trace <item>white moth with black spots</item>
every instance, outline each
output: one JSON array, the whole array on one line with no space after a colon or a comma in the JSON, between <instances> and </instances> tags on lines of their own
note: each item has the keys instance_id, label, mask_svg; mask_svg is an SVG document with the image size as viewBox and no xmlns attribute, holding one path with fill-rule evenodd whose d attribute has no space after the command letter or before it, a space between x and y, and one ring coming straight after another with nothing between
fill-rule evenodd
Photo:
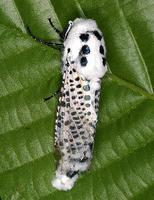
<instances>
[{"instance_id":1,"label":"white moth with black spots","mask_svg":"<svg viewBox=\"0 0 154 200\"><path fill-rule=\"evenodd\" d=\"M59 190L69 190L72 188L80 173L88 169L91 163L95 132L97 120L97 116L101 83L101 79L105 74L107 70L106 59L106 50L102 33L98 28L95 20L78 18L73 21L70 21L67 29L64 35L55 27L49 18L50 24L63 40L63 44L43 40L34 36L28 27L29 34L37 41L45 45L59 49L63 48L63 67L62 65L63 78L59 100L59 105L57 111L57 116L55 130L55 144L58 149L61 156L54 180L52 181L52 185ZM47 100L51 97L45 99Z\"/></svg>"},{"instance_id":2,"label":"white moth with black spots","mask_svg":"<svg viewBox=\"0 0 154 200\"><path fill-rule=\"evenodd\" d=\"M57 113L55 139L55 143L61 155L55 178L52 182L53 186L60 190L69 190L73 187L74 183L77 179L80 172L87 170L91 163L95 132L97 120L97 116L101 79L107 70L106 59L106 50L101 31L99 30L95 21L90 19L84 19L78 18L70 22L64 38L64 49L62 61L63 61L63 78Z\"/></svg>"}]
</instances>

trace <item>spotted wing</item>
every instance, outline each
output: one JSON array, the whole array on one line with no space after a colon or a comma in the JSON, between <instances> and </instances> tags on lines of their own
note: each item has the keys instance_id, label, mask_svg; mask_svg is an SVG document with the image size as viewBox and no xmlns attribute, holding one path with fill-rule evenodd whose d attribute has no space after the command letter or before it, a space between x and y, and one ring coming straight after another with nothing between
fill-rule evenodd
<instances>
[{"instance_id":1,"label":"spotted wing","mask_svg":"<svg viewBox=\"0 0 154 200\"><path fill-rule=\"evenodd\" d=\"M56 126L56 142L60 151L64 154L71 152L74 156L78 155L79 158L84 157L89 148L93 143L97 116L96 115L94 103L93 103L91 98L90 87L87 81L76 72L75 67L76 66L70 65L64 73L63 82L63 86L61 90L61 95L59 101L59 103Z\"/></svg>"}]
</instances>

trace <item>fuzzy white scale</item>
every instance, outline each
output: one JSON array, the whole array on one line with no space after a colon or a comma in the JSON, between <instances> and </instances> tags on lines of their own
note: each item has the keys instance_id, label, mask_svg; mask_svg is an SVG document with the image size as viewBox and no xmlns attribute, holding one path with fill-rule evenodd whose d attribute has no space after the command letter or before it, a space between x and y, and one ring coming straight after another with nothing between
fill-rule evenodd
<instances>
[{"instance_id":1,"label":"fuzzy white scale","mask_svg":"<svg viewBox=\"0 0 154 200\"><path fill-rule=\"evenodd\" d=\"M90 165L92 157L92 149L89 145L94 143L94 137L95 129L97 121L97 114L98 108L95 108L99 105L95 105L96 91L100 90L101 79L105 74L107 70L107 66L105 62L106 52L104 41L102 34L94 20L77 18L73 22L69 22L70 24L66 32L64 40L64 49L62 61L63 61L63 85L61 91L65 95L60 97L59 101L60 103L58 110L56 124L55 142L61 155L61 160L59 161L59 165L56 171L56 175L52 183L54 187L60 190L70 190L73 186L78 177L79 173L88 169ZM66 104L66 95L68 91L69 93L68 99L70 97L69 103L66 107L61 104ZM79 92L85 95L77 101ZM76 88L71 90L71 85L68 81L73 78L72 88L74 87ZM88 49L81 51L81 50L84 45L88 45ZM85 89L85 92L82 88L87 86L91 89ZM79 79L79 84L75 83L75 79ZM64 125L71 122L71 125L66 126ZM72 119L80 119L80 121L75 121ZM75 139L74 133L78 134ZM80 112L81 108L85 111ZM76 97L72 100L74 95ZM91 123L93 126L88 125ZM82 101L82 107L80 106ZM82 132L85 135L81 135ZM88 99L90 95L90 100ZM81 128L79 128L78 123ZM88 39L86 38L88 35ZM74 116L73 110L75 114ZM79 143L79 147L77 146ZM81 85L80 89L79 87Z\"/></svg>"}]
</instances>

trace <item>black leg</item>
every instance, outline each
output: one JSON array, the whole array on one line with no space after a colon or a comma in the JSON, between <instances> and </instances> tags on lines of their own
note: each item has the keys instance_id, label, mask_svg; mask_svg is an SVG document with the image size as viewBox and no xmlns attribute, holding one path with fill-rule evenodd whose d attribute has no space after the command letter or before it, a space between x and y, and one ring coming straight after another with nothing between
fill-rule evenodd
<instances>
[{"instance_id":1,"label":"black leg","mask_svg":"<svg viewBox=\"0 0 154 200\"><path fill-rule=\"evenodd\" d=\"M64 38L62 32L55 27L51 20L51 18L48 18L50 24L55 31L59 36L61 39L62 41Z\"/></svg>"},{"instance_id":2,"label":"black leg","mask_svg":"<svg viewBox=\"0 0 154 200\"><path fill-rule=\"evenodd\" d=\"M60 90L58 90L50 96L46 98L44 98L44 101L46 101L50 99L59 93L60 93Z\"/></svg>"},{"instance_id":3,"label":"black leg","mask_svg":"<svg viewBox=\"0 0 154 200\"><path fill-rule=\"evenodd\" d=\"M37 41L38 42L47 46L52 47L58 49L62 50L61 49L63 48L63 44L62 43L58 43L50 41L44 41L43 39L35 37L31 31L29 27L27 27L28 32L31 36L31 37Z\"/></svg>"}]
</instances>

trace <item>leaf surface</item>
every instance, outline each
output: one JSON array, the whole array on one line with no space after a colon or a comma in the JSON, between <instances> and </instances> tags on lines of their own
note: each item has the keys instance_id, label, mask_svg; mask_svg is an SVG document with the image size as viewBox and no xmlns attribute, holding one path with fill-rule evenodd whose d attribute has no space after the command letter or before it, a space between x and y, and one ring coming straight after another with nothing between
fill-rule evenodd
<instances>
[{"instance_id":1,"label":"leaf surface","mask_svg":"<svg viewBox=\"0 0 154 200\"><path fill-rule=\"evenodd\" d=\"M154 85L154 51L153 47L154 41L154 5L152 0L110 0L86 0L56 0L30 0L22 1L16 0L0 1L0 6L0 162L0 196L2 200L59 200L63 199L74 200L152 200L154 193L154 99L153 91ZM58 191L51 186L51 180L54 175L56 164L54 153L54 126L57 103L57 96L44 103L43 98L49 96L59 88L61 83L61 52L42 45L33 40L26 31L27 25L37 37L49 40L59 41L59 38L48 22L47 18L51 17L54 24L61 30L66 27L69 20L84 16L95 19L103 32L107 48L107 57L108 65L111 71L103 80L100 102L99 120L97 128L93 162L89 171L82 174L72 190L67 192Z\"/></svg>"}]
</instances>

